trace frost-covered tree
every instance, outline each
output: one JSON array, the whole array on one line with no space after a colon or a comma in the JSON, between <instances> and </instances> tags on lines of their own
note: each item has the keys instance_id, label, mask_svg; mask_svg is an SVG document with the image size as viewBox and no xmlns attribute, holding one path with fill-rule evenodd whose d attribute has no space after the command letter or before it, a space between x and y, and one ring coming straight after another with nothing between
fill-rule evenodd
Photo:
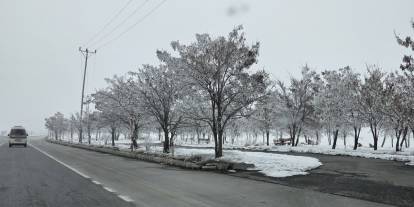
<instances>
[{"instance_id":1,"label":"frost-covered tree","mask_svg":"<svg viewBox=\"0 0 414 207\"><path fill-rule=\"evenodd\" d=\"M178 41L172 42L173 49L178 52L181 67L183 70L183 80L187 85L192 86L192 96L199 96L198 100L204 102L206 107L204 111L208 113L199 113L195 110L190 110L192 117L205 122L209 125L212 131L215 143L215 157L222 157L222 149L223 137L226 127L230 120L239 116L243 116L244 111L250 107L253 103L261 98L265 89L265 84L267 75L262 71L255 73L250 72L250 67L257 62L259 43L256 43L250 46L246 42L245 35L242 30L242 26L238 26L226 37L211 38L209 34L196 34L196 41L188 45L181 44Z\"/></svg>"},{"instance_id":2,"label":"frost-covered tree","mask_svg":"<svg viewBox=\"0 0 414 207\"><path fill-rule=\"evenodd\" d=\"M168 66L168 65L163 64L158 66L144 65L140 68L138 72L130 72L130 75L134 78L135 84L135 90L141 98L142 104L146 112L148 112L150 116L154 117L156 121L160 126L164 133L164 140L163 153L169 153L170 149L170 144L173 144L173 140L178 128L182 124L183 118L181 114L177 108L179 107L178 101L181 97L183 92L182 87L178 73L177 68L172 65ZM161 52L157 53L161 55Z\"/></svg>"},{"instance_id":3,"label":"frost-covered tree","mask_svg":"<svg viewBox=\"0 0 414 207\"><path fill-rule=\"evenodd\" d=\"M274 83L270 81L270 77L265 79L269 81L266 84L267 91L268 91L264 97L256 102L252 114L249 118L250 122L255 122L256 127L265 134L266 138L266 145L269 146L270 144L270 134L271 130L274 125L275 114L274 111L275 95L273 89L274 91Z\"/></svg>"},{"instance_id":4,"label":"frost-covered tree","mask_svg":"<svg viewBox=\"0 0 414 207\"><path fill-rule=\"evenodd\" d=\"M255 122L258 128L265 133L266 139L266 145L269 146L270 138L270 132L273 126L273 120L275 119L273 111L274 109L274 97L269 95L257 102L255 106L254 111L250 119L253 122Z\"/></svg>"},{"instance_id":5,"label":"frost-covered tree","mask_svg":"<svg viewBox=\"0 0 414 207\"><path fill-rule=\"evenodd\" d=\"M71 114L69 120L68 118L68 123L70 134L71 143L73 140L73 136L75 132L76 128L75 118L73 114Z\"/></svg>"},{"instance_id":6,"label":"frost-covered tree","mask_svg":"<svg viewBox=\"0 0 414 207\"><path fill-rule=\"evenodd\" d=\"M407 120L414 137L414 111L413 107L414 101L412 100L414 96L414 60L412 56L413 55L404 55L402 61L403 62L400 66L401 69L405 72L404 74L407 80L408 85L406 85L407 96L407 104L408 110L407 108L408 118ZM414 51L414 42L412 38L413 37L407 36L404 38L399 37L401 36L395 35L398 43L399 44L404 47L408 48L412 51ZM414 30L414 21L411 21L411 26Z\"/></svg>"},{"instance_id":7,"label":"frost-covered tree","mask_svg":"<svg viewBox=\"0 0 414 207\"><path fill-rule=\"evenodd\" d=\"M372 65L367 67L368 75L363 79L365 79L361 87L361 98L359 104L361 111L361 116L364 121L368 124L373 137L374 145L373 144L374 150L377 150L379 133L381 128L385 121L385 115L384 111L387 98L384 81L385 74L378 66Z\"/></svg>"},{"instance_id":8,"label":"frost-covered tree","mask_svg":"<svg viewBox=\"0 0 414 207\"><path fill-rule=\"evenodd\" d=\"M403 70L407 70L411 72L414 72L414 60L412 56L410 55L404 55L402 61L403 62L400 66L401 69ZM411 49L411 51L414 51L414 42L410 36L406 36L405 38L401 38L400 36L396 35L395 36L397 40L397 43L404 47ZM414 21L411 21L411 26L414 30Z\"/></svg>"},{"instance_id":9,"label":"frost-covered tree","mask_svg":"<svg viewBox=\"0 0 414 207\"><path fill-rule=\"evenodd\" d=\"M80 115L77 111L77 113L71 115L70 121L72 125L76 128L78 136L78 142L81 143L83 142L81 141L83 141L81 136L83 129L82 130L83 125L81 123L80 119Z\"/></svg>"},{"instance_id":10,"label":"frost-covered tree","mask_svg":"<svg viewBox=\"0 0 414 207\"><path fill-rule=\"evenodd\" d=\"M92 102L92 100L90 96L88 96L85 101L86 109L84 112L83 118L82 121L83 124L86 129L88 140L88 144L91 144L92 132L96 127L97 126L98 118L96 112L90 110L90 105Z\"/></svg>"},{"instance_id":11,"label":"frost-covered tree","mask_svg":"<svg viewBox=\"0 0 414 207\"><path fill-rule=\"evenodd\" d=\"M351 67L345 67L338 70L334 70L322 72L325 84L318 96L317 106L320 112L320 118L326 128L326 130L333 134L333 143L332 148L335 149L339 133L341 130L345 142L348 130L352 128L354 132L354 149L357 148L360 133L362 126L361 114L358 109L358 101L360 97L359 89L360 83L359 74L352 72Z\"/></svg>"},{"instance_id":12,"label":"frost-covered tree","mask_svg":"<svg viewBox=\"0 0 414 207\"><path fill-rule=\"evenodd\" d=\"M108 97L111 97L110 93L112 92L102 89L95 92L97 93L92 94L93 101L95 104L95 109L101 112L100 119L102 126L107 127L111 135L111 145L115 147L115 143L117 131L121 126L121 117L124 113L120 110L118 106L119 106L118 102L114 99Z\"/></svg>"},{"instance_id":13,"label":"frost-covered tree","mask_svg":"<svg viewBox=\"0 0 414 207\"><path fill-rule=\"evenodd\" d=\"M106 80L109 85L106 90L99 91L99 96L102 96L111 101L114 112L116 111L119 119L123 124L127 126L130 131L131 146L131 150L138 147L137 141L140 129L146 124L145 115L141 102L140 98L134 90L135 89L134 82L130 78L128 79L124 77L114 76L115 77Z\"/></svg>"},{"instance_id":14,"label":"frost-covered tree","mask_svg":"<svg viewBox=\"0 0 414 207\"><path fill-rule=\"evenodd\" d=\"M320 107L322 121L332 126L333 135L333 140L332 149L336 149L337 140L339 133L339 131L345 128L346 123L345 114L346 116L345 105L345 98L346 89L344 86L343 75L339 71L333 70L327 71L322 72L325 84L323 88L318 95L318 107Z\"/></svg>"},{"instance_id":15,"label":"frost-covered tree","mask_svg":"<svg viewBox=\"0 0 414 207\"><path fill-rule=\"evenodd\" d=\"M290 136L292 146L297 146L301 132L306 123L310 123L315 113L314 102L315 95L319 92L321 85L321 81L319 75L315 71L311 71L307 65L302 70L302 76L300 79L292 78L291 79L289 88L281 81L276 82L277 89L276 92L276 97L275 112L280 124L284 125L287 129Z\"/></svg>"},{"instance_id":16,"label":"frost-covered tree","mask_svg":"<svg viewBox=\"0 0 414 207\"><path fill-rule=\"evenodd\" d=\"M386 115L387 119L385 123L390 125L390 128L394 129L396 140L396 151L400 151L403 143L406 139L408 131L409 125L411 107L410 98L411 98L408 90L407 81L406 77L402 75L397 72L393 73L389 73L385 80L387 96L386 106L384 111ZM403 139L400 144L401 135Z\"/></svg>"},{"instance_id":17,"label":"frost-covered tree","mask_svg":"<svg viewBox=\"0 0 414 207\"><path fill-rule=\"evenodd\" d=\"M48 118L45 119L45 127L50 131L53 133L54 137L56 140L60 139L63 135L63 134L67 129L68 123L63 114L59 112L57 112L52 116Z\"/></svg>"},{"instance_id":18,"label":"frost-covered tree","mask_svg":"<svg viewBox=\"0 0 414 207\"><path fill-rule=\"evenodd\" d=\"M356 150L358 146L361 129L364 124L362 117L362 115L359 104L361 97L361 83L360 74L353 72L350 67L346 67L340 70L343 76L343 85L345 88L344 94L345 100L344 98L345 106L345 112L346 126L353 129L354 137L354 144L353 149Z\"/></svg>"}]
</instances>

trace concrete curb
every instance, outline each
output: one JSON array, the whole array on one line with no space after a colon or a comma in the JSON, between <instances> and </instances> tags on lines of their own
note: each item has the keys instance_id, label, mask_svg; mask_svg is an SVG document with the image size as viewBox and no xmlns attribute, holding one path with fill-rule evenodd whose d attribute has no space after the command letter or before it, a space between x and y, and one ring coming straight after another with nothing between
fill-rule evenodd
<instances>
[{"instance_id":1,"label":"concrete curb","mask_svg":"<svg viewBox=\"0 0 414 207\"><path fill-rule=\"evenodd\" d=\"M206 160L197 162L193 160L189 161L188 157L180 157L182 156L173 157L166 155L154 153L150 153L139 151L132 152L118 149L117 147L108 147L97 145L90 145L75 143L71 143L63 141L58 141L45 138L47 142L77 148L118 156L133 159L162 164L193 170L214 171L222 172L226 172L230 170L244 171L249 168L253 168L255 165L243 163L229 162L218 160Z\"/></svg>"}]
</instances>

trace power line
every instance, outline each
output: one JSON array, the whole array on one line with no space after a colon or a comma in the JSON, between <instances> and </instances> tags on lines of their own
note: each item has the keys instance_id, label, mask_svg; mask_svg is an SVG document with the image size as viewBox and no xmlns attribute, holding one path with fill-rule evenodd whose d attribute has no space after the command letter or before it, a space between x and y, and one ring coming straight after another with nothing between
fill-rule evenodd
<instances>
[{"instance_id":1,"label":"power line","mask_svg":"<svg viewBox=\"0 0 414 207\"><path fill-rule=\"evenodd\" d=\"M101 49L114 41L118 40L118 39L131 30L137 25L142 22L159 8L167 1L165 0L163 0L158 4L151 10L145 15L139 19L133 24L117 36L114 38L110 40L105 43L98 46L97 49Z\"/></svg>"},{"instance_id":2,"label":"power line","mask_svg":"<svg viewBox=\"0 0 414 207\"><path fill-rule=\"evenodd\" d=\"M108 21L104 26L89 39L84 45L85 46L89 44L93 40L101 34L115 19L119 17L119 16L127 7L133 0L128 0L130 1L127 1L125 5Z\"/></svg>"},{"instance_id":3,"label":"power line","mask_svg":"<svg viewBox=\"0 0 414 207\"><path fill-rule=\"evenodd\" d=\"M91 43L90 46L95 45L109 36L114 32L126 22L139 11L142 9L149 0L145 0L144 2L139 5L136 9L125 18L111 30L109 32L102 36L97 40Z\"/></svg>"}]
</instances>

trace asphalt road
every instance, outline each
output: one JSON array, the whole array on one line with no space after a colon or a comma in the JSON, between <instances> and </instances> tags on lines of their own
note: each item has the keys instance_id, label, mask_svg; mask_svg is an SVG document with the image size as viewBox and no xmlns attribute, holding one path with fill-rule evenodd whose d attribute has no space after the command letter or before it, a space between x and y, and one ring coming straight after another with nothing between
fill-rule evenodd
<instances>
[{"instance_id":1,"label":"asphalt road","mask_svg":"<svg viewBox=\"0 0 414 207\"><path fill-rule=\"evenodd\" d=\"M48 143L41 139L29 138L29 148L9 148L4 145L0 148L0 177L1 181L0 194L0 206L128 206L129 202L124 202L118 195L138 206L177 206L181 207L192 206L274 206L287 207L316 206L320 207L327 206L386 206L382 204L303 189L294 188L282 185L247 179L215 173L187 170L151 163L144 162Z\"/></svg>"},{"instance_id":2,"label":"asphalt road","mask_svg":"<svg viewBox=\"0 0 414 207\"><path fill-rule=\"evenodd\" d=\"M402 162L346 156L337 156L308 153L293 153L269 152L268 153L284 154L314 157L321 161L323 165L311 171L309 175L303 176L295 176L283 178L276 178L268 177L260 173L251 171L239 172L232 175L236 176L265 181L294 187L339 195L377 202L391 204L399 206L414 206L414 166L409 166ZM183 147L187 149L192 147Z\"/></svg>"},{"instance_id":3,"label":"asphalt road","mask_svg":"<svg viewBox=\"0 0 414 207\"><path fill-rule=\"evenodd\" d=\"M30 146L26 148L22 147L15 147L9 148L3 139L0 143L4 143L0 148L0 206L5 207L50 206L57 206L61 207L68 206L83 206L87 207L94 206L106 206L110 207L119 206L133 206L133 204L123 200L113 193L110 193L101 186L93 183L89 180L80 176L76 173Z\"/></svg>"},{"instance_id":4,"label":"asphalt road","mask_svg":"<svg viewBox=\"0 0 414 207\"><path fill-rule=\"evenodd\" d=\"M414 206L414 167L406 165L402 162L352 157L348 156L336 156L316 154L291 153L286 154L295 155L308 156L317 158L324 164L320 167L310 171L310 174L303 176L295 176L283 178L277 178L267 177L260 173L248 171L246 172L237 172L237 176L263 180L269 182L295 187L303 189L307 189L366 200L400 206L409 207Z\"/></svg>"}]
</instances>

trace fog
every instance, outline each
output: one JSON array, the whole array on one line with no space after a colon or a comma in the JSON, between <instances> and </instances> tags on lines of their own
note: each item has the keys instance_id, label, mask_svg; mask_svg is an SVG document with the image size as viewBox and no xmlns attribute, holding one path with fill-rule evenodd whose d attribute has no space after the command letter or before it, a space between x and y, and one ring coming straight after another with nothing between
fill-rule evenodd
<instances>
[{"instance_id":1,"label":"fog","mask_svg":"<svg viewBox=\"0 0 414 207\"><path fill-rule=\"evenodd\" d=\"M104 78L134 70L141 64L157 64L155 53L156 49L169 49L171 40L178 40L185 43L192 41L195 33L209 33L214 36L225 35L237 25L243 24L249 42L260 41L261 46L258 64L253 67L266 69L275 78L286 80L291 76L297 76L305 63L315 70L337 69L348 65L364 74L366 64L379 64L386 72L398 69L403 54L410 53L397 44L394 35L394 31L404 36L413 34L410 24L414 2L409 0L405 1L368 0L364 1L321 1L278 1L274 0L262 1L222 1L168 0L156 10L119 38L103 47L99 47L141 19L162 0L150 0L118 30L96 45L83 45L95 34L126 4L127 0L113 1L91 0L41 0L37 1L23 0L0 0L0 86L1 90L0 113L0 130L6 130L15 125L22 125L37 134L44 133L44 118L58 111L67 115L73 112L79 111L83 64L83 56L78 50L78 46L87 46L92 49L98 48L97 54L90 58L87 77L86 93L91 93L105 86ZM145 0L133 0L119 17L124 17L133 12Z\"/></svg>"}]
</instances>

